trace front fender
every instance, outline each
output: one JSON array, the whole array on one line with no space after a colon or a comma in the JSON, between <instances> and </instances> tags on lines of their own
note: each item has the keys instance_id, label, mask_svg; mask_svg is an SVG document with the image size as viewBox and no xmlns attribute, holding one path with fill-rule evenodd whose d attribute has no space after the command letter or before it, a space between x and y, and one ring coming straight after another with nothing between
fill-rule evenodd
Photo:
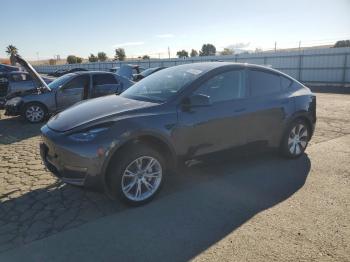
<instances>
[{"instance_id":1,"label":"front fender","mask_svg":"<svg viewBox=\"0 0 350 262\"><path fill-rule=\"evenodd\" d=\"M110 162L110 161L117 151L123 147L125 145L133 141L137 142L140 138L145 137L151 137L160 141L165 144L168 148L171 154L172 159L176 166L176 153L174 148L169 140L165 134L161 134L160 132L152 130L144 130L140 131L127 131L122 134L118 140L119 141L113 141L105 155L106 156L102 165L102 175L104 179L107 172L107 169Z\"/></svg>"}]
</instances>

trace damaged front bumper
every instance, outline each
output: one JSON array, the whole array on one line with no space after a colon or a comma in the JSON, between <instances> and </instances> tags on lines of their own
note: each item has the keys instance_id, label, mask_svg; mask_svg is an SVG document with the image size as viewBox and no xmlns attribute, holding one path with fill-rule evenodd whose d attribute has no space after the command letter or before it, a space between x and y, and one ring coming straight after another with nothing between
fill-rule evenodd
<instances>
[{"instance_id":1,"label":"damaged front bumper","mask_svg":"<svg viewBox=\"0 0 350 262\"><path fill-rule=\"evenodd\" d=\"M11 99L7 101L6 102L4 106L5 110L5 115L10 116L16 116L21 114L22 110L23 102L21 98L20 97L16 97L16 98Z\"/></svg>"}]
</instances>

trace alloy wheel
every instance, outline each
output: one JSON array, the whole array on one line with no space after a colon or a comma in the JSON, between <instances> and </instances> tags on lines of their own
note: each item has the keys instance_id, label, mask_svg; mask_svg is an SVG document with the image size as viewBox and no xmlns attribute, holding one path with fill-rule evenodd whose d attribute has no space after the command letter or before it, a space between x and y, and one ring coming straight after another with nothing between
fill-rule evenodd
<instances>
[{"instance_id":1,"label":"alloy wheel","mask_svg":"<svg viewBox=\"0 0 350 262\"><path fill-rule=\"evenodd\" d=\"M159 187L161 183L162 177L162 168L160 162L155 158L148 156L143 156L138 158L133 161L128 165L123 173L121 183L123 193L129 200L136 201L142 201L147 199L151 197L156 192Z\"/></svg>"},{"instance_id":2,"label":"alloy wheel","mask_svg":"<svg viewBox=\"0 0 350 262\"><path fill-rule=\"evenodd\" d=\"M308 131L307 127L303 124L301 123L297 123L291 130L288 139L288 146L289 150L292 155L298 155L302 153L305 149L307 145L308 141Z\"/></svg>"},{"instance_id":3,"label":"alloy wheel","mask_svg":"<svg viewBox=\"0 0 350 262\"><path fill-rule=\"evenodd\" d=\"M27 108L25 113L26 117L27 120L31 122L39 122L43 120L45 113L43 109L40 106L36 105L32 105Z\"/></svg>"}]
</instances>

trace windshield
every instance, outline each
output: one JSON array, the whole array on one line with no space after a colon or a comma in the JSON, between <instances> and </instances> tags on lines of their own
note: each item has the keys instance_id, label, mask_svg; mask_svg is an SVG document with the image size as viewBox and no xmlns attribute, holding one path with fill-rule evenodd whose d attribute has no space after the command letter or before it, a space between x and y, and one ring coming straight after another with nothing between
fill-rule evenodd
<instances>
[{"instance_id":1,"label":"windshield","mask_svg":"<svg viewBox=\"0 0 350 262\"><path fill-rule=\"evenodd\" d=\"M71 79L75 74L68 74L64 75L56 79L50 83L49 82L48 86L51 90L54 89L55 89L61 86Z\"/></svg>"},{"instance_id":2,"label":"windshield","mask_svg":"<svg viewBox=\"0 0 350 262\"><path fill-rule=\"evenodd\" d=\"M143 79L132 86L121 94L121 96L133 99L150 101L157 102L164 102L168 100L176 94L186 86L203 74L203 70L202 70L194 65L189 64L189 65L176 66L159 71Z\"/></svg>"}]
</instances>

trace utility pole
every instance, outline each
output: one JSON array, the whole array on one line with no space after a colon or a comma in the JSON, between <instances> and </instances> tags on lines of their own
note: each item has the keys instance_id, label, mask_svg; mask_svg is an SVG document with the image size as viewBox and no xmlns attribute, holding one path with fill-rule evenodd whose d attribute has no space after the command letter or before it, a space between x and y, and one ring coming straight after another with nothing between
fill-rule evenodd
<instances>
[{"instance_id":1,"label":"utility pole","mask_svg":"<svg viewBox=\"0 0 350 262\"><path fill-rule=\"evenodd\" d=\"M299 41L299 52L301 49L301 41Z\"/></svg>"},{"instance_id":2,"label":"utility pole","mask_svg":"<svg viewBox=\"0 0 350 262\"><path fill-rule=\"evenodd\" d=\"M277 41L275 41L275 46L274 49L276 53L277 45Z\"/></svg>"},{"instance_id":3,"label":"utility pole","mask_svg":"<svg viewBox=\"0 0 350 262\"><path fill-rule=\"evenodd\" d=\"M168 45L168 57L170 60L170 47Z\"/></svg>"}]
</instances>

